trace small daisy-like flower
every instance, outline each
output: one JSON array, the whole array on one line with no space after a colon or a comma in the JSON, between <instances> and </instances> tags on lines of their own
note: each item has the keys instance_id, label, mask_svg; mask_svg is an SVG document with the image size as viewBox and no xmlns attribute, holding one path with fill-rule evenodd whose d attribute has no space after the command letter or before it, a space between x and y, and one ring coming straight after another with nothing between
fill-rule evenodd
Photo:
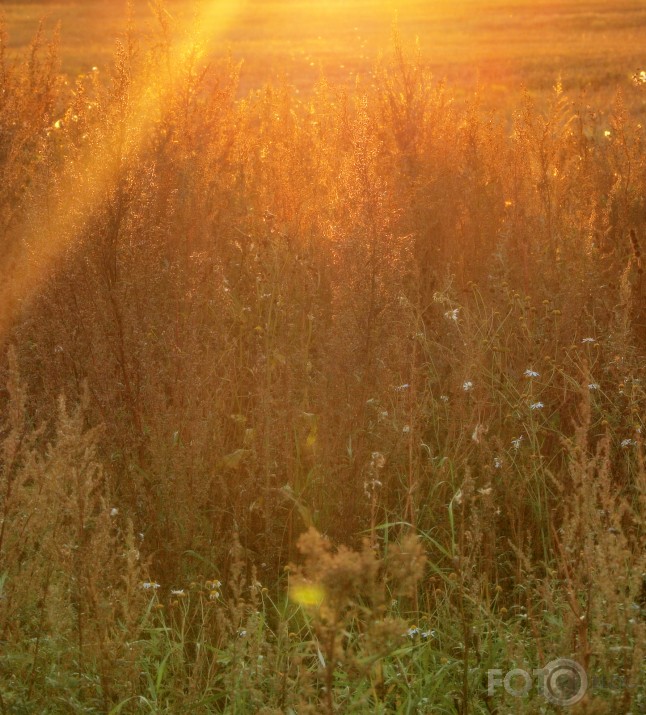
<instances>
[{"instance_id":1,"label":"small daisy-like flower","mask_svg":"<svg viewBox=\"0 0 646 715\"><path fill-rule=\"evenodd\" d=\"M628 438L621 441L621 447L625 449L631 446L633 446L637 443L632 439Z\"/></svg>"},{"instance_id":2,"label":"small daisy-like flower","mask_svg":"<svg viewBox=\"0 0 646 715\"><path fill-rule=\"evenodd\" d=\"M592 344L597 342L595 338L591 337L584 337L581 342L584 344Z\"/></svg>"},{"instance_id":3,"label":"small daisy-like flower","mask_svg":"<svg viewBox=\"0 0 646 715\"><path fill-rule=\"evenodd\" d=\"M450 320L456 322L458 321L458 315L460 310L461 309L457 308L445 312L444 317L448 320Z\"/></svg>"},{"instance_id":4,"label":"small daisy-like flower","mask_svg":"<svg viewBox=\"0 0 646 715\"><path fill-rule=\"evenodd\" d=\"M238 636L241 638L245 638L247 635L247 631L244 629L239 629L238 632Z\"/></svg>"},{"instance_id":5,"label":"small daisy-like flower","mask_svg":"<svg viewBox=\"0 0 646 715\"><path fill-rule=\"evenodd\" d=\"M420 630L418 627L414 626L414 627L409 628L404 635L404 637L407 637L412 639L416 637L416 636L420 634Z\"/></svg>"},{"instance_id":6,"label":"small daisy-like flower","mask_svg":"<svg viewBox=\"0 0 646 715\"><path fill-rule=\"evenodd\" d=\"M523 434L517 438L513 440L512 441L511 443L516 450L520 449L521 444L524 438Z\"/></svg>"},{"instance_id":7,"label":"small daisy-like flower","mask_svg":"<svg viewBox=\"0 0 646 715\"><path fill-rule=\"evenodd\" d=\"M402 392L406 390L410 387L410 385L406 383L395 387L394 390L397 392Z\"/></svg>"},{"instance_id":8,"label":"small daisy-like flower","mask_svg":"<svg viewBox=\"0 0 646 715\"><path fill-rule=\"evenodd\" d=\"M430 638L435 638L437 634L435 630L428 630L426 631L421 631L420 635L422 639L426 640Z\"/></svg>"},{"instance_id":9,"label":"small daisy-like flower","mask_svg":"<svg viewBox=\"0 0 646 715\"><path fill-rule=\"evenodd\" d=\"M530 407L529 405L530 410L538 410L543 409L544 405L541 401L530 404Z\"/></svg>"},{"instance_id":10,"label":"small daisy-like flower","mask_svg":"<svg viewBox=\"0 0 646 715\"><path fill-rule=\"evenodd\" d=\"M160 584L156 582L152 581L147 581L142 583L142 588L145 590L156 590L160 588Z\"/></svg>"},{"instance_id":11,"label":"small daisy-like flower","mask_svg":"<svg viewBox=\"0 0 646 715\"><path fill-rule=\"evenodd\" d=\"M474 386L473 382L470 380L466 380L465 382L464 380L462 387L463 391L468 392L472 390Z\"/></svg>"},{"instance_id":12,"label":"small daisy-like flower","mask_svg":"<svg viewBox=\"0 0 646 715\"><path fill-rule=\"evenodd\" d=\"M600 389L600 387L598 383L592 383L588 384L588 389L591 391L595 391Z\"/></svg>"},{"instance_id":13,"label":"small daisy-like flower","mask_svg":"<svg viewBox=\"0 0 646 715\"><path fill-rule=\"evenodd\" d=\"M379 420L381 420L382 421L387 419L389 415L388 411L386 410L379 412Z\"/></svg>"},{"instance_id":14,"label":"small daisy-like flower","mask_svg":"<svg viewBox=\"0 0 646 715\"><path fill-rule=\"evenodd\" d=\"M119 513L119 512L118 508L114 507L113 507L110 512L110 516L114 517L118 515Z\"/></svg>"},{"instance_id":15,"label":"small daisy-like flower","mask_svg":"<svg viewBox=\"0 0 646 715\"><path fill-rule=\"evenodd\" d=\"M446 395L441 395L440 398L441 401L445 403L448 403L449 399L450 398Z\"/></svg>"},{"instance_id":16,"label":"small daisy-like flower","mask_svg":"<svg viewBox=\"0 0 646 715\"><path fill-rule=\"evenodd\" d=\"M409 434L410 432L410 427L409 425L405 425L402 429L402 433L405 434Z\"/></svg>"},{"instance_id":17,"label":"small daisy-like flower","mask_svg":"<svg viewBox=\"0 0 646 715\"><path fill-rule=\"evenodd\" d=\"M185 595L185 590L183 589L171 589L171 595L173 596L180 597L184 597Z\"/></svg>"},{"instance_id":18,"label":"small daisy-like flower","mask_svg":"<svg viewBox=\"0 0 646 715\"><path fill-rule=\"evenodd\" d=\"M503 465L503 461L500 457L496 456L495 458L494 456L494 468L497 469L501 469Z\"/></svg>"},{"instance_id":19,"label":"small daisy-like flower","mask_svg":"<svg viewBox=\"0 0 646 715\"><path fill-rule=\"evenodd\" d=\"M524 375L528 378L533 378L540 377L540 373L532 369L529 369L525 370Z\"/></svg>"}]
</instances>

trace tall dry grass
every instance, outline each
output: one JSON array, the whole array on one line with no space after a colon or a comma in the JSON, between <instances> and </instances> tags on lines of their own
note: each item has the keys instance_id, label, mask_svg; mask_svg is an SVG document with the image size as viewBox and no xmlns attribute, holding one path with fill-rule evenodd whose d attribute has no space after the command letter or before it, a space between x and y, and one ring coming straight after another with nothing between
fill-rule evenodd
<instances>
[{"instance_id":1,"label":"tall dry grass","mask_svg":"<svg viewBox=\"0 0 646 715\"><path fill-rule=\"evenodd\" d=\"M646 480L643 451L646 306L642 259L646 181L642 126L631 118L631 86L606 114L576 105L557 86L547 108L523 96L512 119L487 115L475 95L465 107L396 38L392 54L350 93L321 81L306 99L279 82L238 98L235 65L176 59L167 26L156 44L141 46L132 34L122 40L111 68L65 83L58 77L55 45L36 37L26 63L13 62L0 38L0 233L3 276L28 275L2 305L2 453L0 468L0 712L543 712L544 700L486 693L487 668L536 667L558 656L578 659L594 682L578 713L644 711L644 527Z\"/></svg>"}]
</instances>

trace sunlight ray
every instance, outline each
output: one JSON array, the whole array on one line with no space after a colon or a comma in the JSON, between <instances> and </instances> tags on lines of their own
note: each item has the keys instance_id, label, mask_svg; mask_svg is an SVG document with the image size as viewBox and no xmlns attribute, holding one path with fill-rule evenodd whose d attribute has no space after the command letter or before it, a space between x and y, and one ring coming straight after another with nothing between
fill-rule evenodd
<instances>
[{"instance_id":1,"label":"sunlight ray","mask_svg":"<svg viewBox=\"0 0 646 715\"><path fill-rule=\"evenodd\" d=\"M93 146L79 156L68 159L62 173L71 176L82 176L87 179L82 186L72 186L70 200L61 199L44 214L33 211L25 218L23 234L0 260L0 345L4 341L17 315L37 291L42 281L51 275L57 261L65 251L86 229L95 209L119 180L122 168L121 162L112 160L109 153L112 142L108 141L103 151L96 152ZM245 4L245 0L226 0L222 2L207 1L199 5L191 21L176 33L182 38L173 48L173 73L177 74L208 52L209 46L226 32L236 20ZM171 79L160 84L157 77L153 83L135 79L132 87L139 87L125 126L105 127L107 136L123 131L131 160L136 158L157 116L159 109L172 91Z\"/></svg>"}]
</instances>

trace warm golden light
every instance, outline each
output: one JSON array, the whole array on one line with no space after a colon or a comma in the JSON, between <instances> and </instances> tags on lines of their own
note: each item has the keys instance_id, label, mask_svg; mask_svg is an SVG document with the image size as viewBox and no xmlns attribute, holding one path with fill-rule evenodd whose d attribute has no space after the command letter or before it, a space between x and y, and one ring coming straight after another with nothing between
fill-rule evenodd
<instances>
[{"instance_id":1,"label":"warm golden light","mask_svg":"<svg viewBox=\"0 0 646 715\"><path fill-rule=\"evenodd\" d=\"M89 148L78 157L70 158L61 172L64 176L82 177L83 183L74 183L68 196L61 196L45 215L35 212L26 219L27 235L3 255L0 270L3 280L0 286L0 343L4 339L16 314L37 290L40 283L51 274L59 257L83 232L91 218L95 209L116 184L121 174L126 154L129 161L136 161L143 142L172 88L170 76L163 84L156 76L154 83L133 77L134 100L125 122L102 128L106 139L103 149L98 151L96 145ZM183 27L173 29L182 39L171 51L172 75L181 75L189 63L194 63L203 56L211 44L229 29L245 4L245 0L226 0L222 2L205 1L191 19L184 20ZM109 154L118 134L122 134L124 156L115 158ZM160 7L156 11L165 16L170 24L177 22L176 18ZM60 129L61 123L58 119L53 130Z\"/></svg>"}]
</instances>

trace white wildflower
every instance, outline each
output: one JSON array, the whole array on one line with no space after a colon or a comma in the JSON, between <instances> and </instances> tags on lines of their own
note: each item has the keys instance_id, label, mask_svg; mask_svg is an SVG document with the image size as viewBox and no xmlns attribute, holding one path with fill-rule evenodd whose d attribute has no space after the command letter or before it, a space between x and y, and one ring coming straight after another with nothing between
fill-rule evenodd
<instances>
[{"instance_id":1,"label":"white wildflower","mask_svg":"<svg viewBox=\"0 0 646 715\"><path fill-rule=\"evenodd\" d=\"M529 405L530 410L538 410L543 409L544 405L543 403L539 401L540 402L536 402Z\"/></svg>"},{"instance_id":2,"label":"white wildflower","mask_svg":"<svg viewBox=\"0 0 646 715\"><path fill-rule=\"evenodd\" d=\"M410 386L410 385L406 383L395 387L394 390L397 392L402 392L408 389Z\"/></svg>"},{"instance_id":3,"label":"white wildflower","mask_svg":"<svg viewBox=\"0 0 646 715\"><path fill-rule=\"evenodd\" d=\"M532 369L529 369L525 370L524 375L529 378L533 378L540 377L540 373Z\"/></svg>"},{"instance_id":4,"label":"white wildflower","mask_svg":"<svg viewBox=\"0 0 646 715\"><path fill-rule=\"evenodd\" d=\"M597 342L595 338L593 337L584 337L581 342L584 344L592 344Z\"/></svg>"},{"instance_id":5,"label":"white wildflower","mask_svg":"<svg viewBox=\"0 0 646 715\"><path fill-rule=\"evenodd\" d=\"M600 389L600 385L597 383L592 383L588 384L588 389L591 391L595 391Z\"/></svg>"},{"instance_id":6,"label":"white wildflower","mask_svg":"<svg viewBox=\"0 0 646 715\"><path fill-rule=\"evenodd\" d=\"M462 387L463 391L468 392L472 390L474 386L473 382L471 380L467 380L463 383Z\"/></svg>"},{"instance_id":7,"label":"white wildflower","mask_svg":"<svg viewBox=\"0 0 646 715\"><path fill-rule=\"evenodd\" d=\"M450 320L456 322L458 321L458 315L460 310L461 309L457 308L445 312L444 317L448 320Z\"/></svg>"},{"instance_id":8,"label":"white wildflower","mask_svg":"<svg viewBox=\"0 0 646 715\"><path fill-rule=\"evenodd\" d=\"M517 438L513 440L512 441L511 443L516 450L520 449L521 443L525 437L522 435Z\"/></svg>"},{"instance_id":9,"label":"white wildflower","mask_svg":"<svg viewBox=\"0 0 646 715\"><path fill-rule=\"evenodd\" d=\"M635 440L628 438L621 441L621 447L625 449L636 444Z\"/></svg>"},{"instance_id":10,"label":"white wildflower","mask_svg":"<svg viewBox=\"0 0 646 715\"><path fill-rule=\"evenodd\" d=\"M448 403L449 401L449 397L446 395L441 395L440 398L441 401L445 403Z\"/></svg>"},{"instance_id":11,"label":"white wildflower","mask_svg":"<svg viewBox=\"0 0 646 715\"><path fill-rule=\"evenodd\" d=\"M160 588L160 584L156 582L152 581L147 581L142 583L142 588L145 590L156 590Z\"/></svg>"},{"instance_id":12,"label":"white wildflower","mask_svg":"<svg viewBox=\"0 0 646 715\"><path fill-rule=\"evenodd\" d=\"M503 465L503 461L500 457L496 456L495 458L494 456L494 468L497 469L501 469Z\"/></svg>"},{"instance_id":13,"label":"white wildflower","mask_svg":"<svg viewBox=\"0 0 646 715\"><path fill-rule=\"evenodd\" d=\"M385 466L385 457L381 452L376 451L371 453L371 460L369 466L370 471L372 472L373 478L369 480L365 480L363 485L364 489L364 493L367 498L372 499L376 494L377 490L382 487L382 482L377 477L378 472Z\"/></svg>"}]
</instances>

